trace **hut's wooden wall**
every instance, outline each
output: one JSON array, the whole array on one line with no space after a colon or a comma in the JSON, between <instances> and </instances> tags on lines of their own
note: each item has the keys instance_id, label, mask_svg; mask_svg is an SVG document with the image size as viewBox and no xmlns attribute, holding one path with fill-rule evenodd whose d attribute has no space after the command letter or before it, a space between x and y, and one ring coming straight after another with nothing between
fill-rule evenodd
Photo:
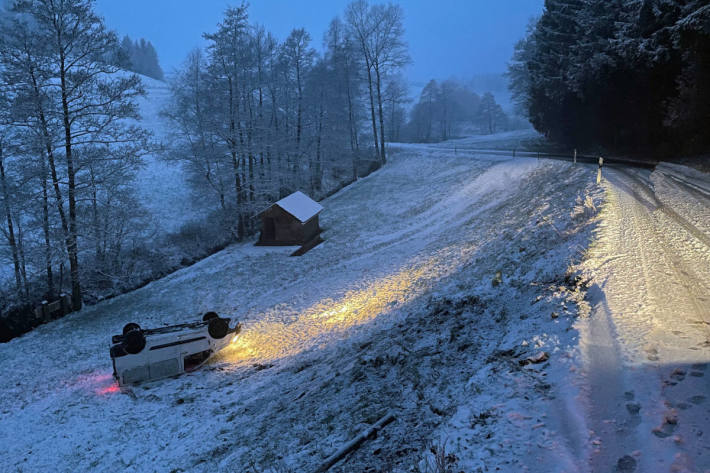
<instances>
[{"instance_id":1,"label":"hut's wooden wall","mask_svg":"<svg viewBox=\"0 0 710 473\"><path fill-rule=\"evenodd\" d=\"M301 223L298 219L294 217L279 207L275 205L261 213L262 227L259 244L266 245L301 245L307 242L316 236L320 231L318 216L317 215L305 223ZM266 234L267 232L267 219L273 219L274 225L274 233L273 238Z\"/></svg>"},{"instance_id":2,"label":"hut's wooden wall","mask_svg":"<svg viewBox=\"0 0 710 473\"><path fill-rule=\"evenodd\" d=\"M302 225L302 234L303 232L304 244L310 240L319 234L321 230L319 226L319 215L317 215Z\"/></svg>"}]
</instances>

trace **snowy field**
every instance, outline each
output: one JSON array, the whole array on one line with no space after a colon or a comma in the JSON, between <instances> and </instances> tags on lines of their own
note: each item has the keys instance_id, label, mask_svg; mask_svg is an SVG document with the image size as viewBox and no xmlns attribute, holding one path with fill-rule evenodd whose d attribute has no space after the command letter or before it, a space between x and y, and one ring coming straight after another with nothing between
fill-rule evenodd
<instances>
[{"instance_id":1,"label":"snowy field","mask_svg":"<svg viewBox=\"0 0 710 473\"><path fill-rule=\"evenodd\" d=\"M154 154L143 157L144 164L136 178L136 186L139 191L138 200L144 204L151 217L153 231L166 232L175 232L185 223L195 218L200 210L195 208L191 194L185 175L179 162L162 159ZM147 95L138 100L141 119L140 125L154 134L154 141L164 145L169 145L168 121L160 115L170 101L170 89L166 83L145 76L141 76Z\"/></svg>"},{"instance_id":2,"label":"snowy field","mask_svg":"<svg viewBox=\"0 0 710 473\"><path fill-rule=\"evenodd\" d=\"M529 149L529 145L544 141L544 136L532 129L524 129L498 133L491 135L474 135L463 138L447 140L442 142L426 144L400 143L396 145L401 148L415 148L420 149L424 148L453 151L457 153L474 153L480 150L511 151L511 155L514 149L521 150Z\"/></svg>"},{"instance_id":3,"label":"snowy field","mask_svg":"<svg viewBox=\"0 0 710 473\"><path fill-rule=\"evenodd\" d=\"M0 365L3 369L0 462L11 471L106 471L308 471L388 410L398 419L331 471L425 471L438 460L467 472L496 468L519 472L524 465L556 465L569 459L567 444L559 439L562 427L547 419L547 412L558 408L555 398L571 388L557 384L573 362L565 348L574 342L575 332L570 330L582 294L566 277L569 266L580 261L589 239L601 192L593 183L594 169L557 162L453 155L449 152L409 146L393 150L388 166L323 201L324 243L301 258L287 258L292 249L236 245L141 289L85 309L0 346ZM108 350L110 336L131 320L148 327L194 320L209 309L242 320L246 328L238 341L200 372L121 391L112 381Z\"/></svg>"},{"instance_id":4,"label":"snowy field","mask_svg":"<svg viewBox=\"0 0 710 473\"><path fill-rule=\"evenodd\" d=\"M503 150L524 149L526 143L543 139L543 135L531 128L529 129L519 130L497 133L493 135L475 135L458 139L454 139L432 145L435 146L448 148L455 146L462 149L471 148L484 149L486 148Z\"/></svg>"}]
</instances>

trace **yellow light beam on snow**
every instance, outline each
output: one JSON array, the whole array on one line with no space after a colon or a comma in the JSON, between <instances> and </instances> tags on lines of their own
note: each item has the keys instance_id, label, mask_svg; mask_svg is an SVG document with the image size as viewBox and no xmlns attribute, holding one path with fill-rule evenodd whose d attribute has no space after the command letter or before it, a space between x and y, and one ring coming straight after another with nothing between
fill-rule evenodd
<instances>
[{"instance_id":1,"label":"yellow light beam on snow","mask_svg":"<svg viewBox=\"0 0 710 473\"><path fill-rule=\"evenodd\" d=\"M246 323L238 339L223 351L222 358L227 361L238 362L242 361L257 362L267 361L295 355L307 349L332 340L332 336L344 336L350 329L370 322L382 314L403 306L422 294L430 287L432 282L448 275L458 268L460 263L467 260L466 256L476 250L471 246L463 245L459 247L449 247L424 260L411 264L392 274L365 283L363 288L349 291L339 300L324 299L298 314L295 320L282 321L266 315L262 319Z\"/></svg>"}]
</instances>

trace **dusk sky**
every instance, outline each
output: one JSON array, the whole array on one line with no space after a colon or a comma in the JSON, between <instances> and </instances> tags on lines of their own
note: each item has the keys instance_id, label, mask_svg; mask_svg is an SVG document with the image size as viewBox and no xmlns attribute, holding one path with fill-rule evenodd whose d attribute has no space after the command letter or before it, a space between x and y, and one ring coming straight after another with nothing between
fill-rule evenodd
<instances>
[{"instance_id":1,"label":"dusk sky","mask_svg":"<svg viewBox=\"0 0 710 473\"><path fill-rule=\"evenodd\" d=\"M406 35L413 63L406 72L411 81L424 81L431 78L468 77L477 74L504 71L516 41L523 36L529 19L542 13L544 0L406 0L398 3L405 9ZM179 66L192 48L203 45L202 32L213 32L227 6L240 4L223 0L97 0L97 10L105 17L107 25L122 35L127 34L135 39L144 38L153 43L159 55L161 65L167 73ZM332 18L343 13L350 0L252 0L249 10L250 22L262 24L280 39L284 39L293 28L304 27L312 34L314 48L321 49L323 34Z\"/></svg>"}]
</instances>

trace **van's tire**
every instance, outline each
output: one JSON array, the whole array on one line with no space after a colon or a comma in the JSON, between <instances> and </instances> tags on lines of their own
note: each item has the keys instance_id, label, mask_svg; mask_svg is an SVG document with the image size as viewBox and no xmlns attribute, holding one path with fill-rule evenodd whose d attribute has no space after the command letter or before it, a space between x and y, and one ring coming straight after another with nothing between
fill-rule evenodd
<instances>
[{"instance_id":1,"label":"van's tire","mask_svg":"<svg viewBox=\"0 0 710 473\"><path fill-rule=\"evenodd\" d=\"M220 339L225 337L229 331L229 326L227 320L219 318L213 318L209 320L208 332L211 337L215 339Z\"/></svg>"},{"instance_id":2,"label":"van's tire","mask_svg":"<svg viewBox=\"0 0 710 473\"><path fill-rule=\"evenodd\" d=\"M127 324L123 327L123 332L122 330L123 336L127 334L131 331L136 330L140 331L141 329L139 325L135 323L132 322Z\"/></svg>"},{"instance_id":3,"label":"van's tire","mask_svg":"<svg viewBox=\"0 0 710 473\"><path fill-rule=\"evenodd\" d=\"M210 320L219 318L219 315L215 312L211 311L206 313L205 313L202 320L205 321L210 321Z\"/></svg>"},{"instance_id":4,"label":"van's tire","mask_svg":"<svg viewBox=\"0 0 710 473\"><path fill-rule=\"evenodd\" d=\"M125 351L130 354L137 354L142 351L146 344L146 340L144 335L142 331L134 329L128 332L124 337L123 343Z\"/></svg>"}]
</instances>

